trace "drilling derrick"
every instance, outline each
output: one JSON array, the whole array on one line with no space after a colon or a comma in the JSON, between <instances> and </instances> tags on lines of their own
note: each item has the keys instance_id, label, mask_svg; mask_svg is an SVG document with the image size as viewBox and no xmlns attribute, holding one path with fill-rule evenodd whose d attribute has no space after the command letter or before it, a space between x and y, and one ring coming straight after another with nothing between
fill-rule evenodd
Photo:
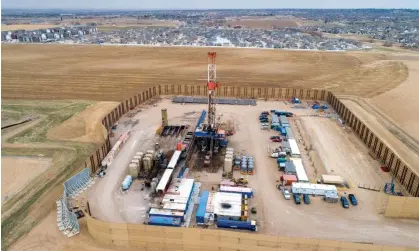
<instances>
[{"instance_id":1,"label":"drilling derrick","mask_svg":"<svg viewBox=\"0 0 419 251\"><path fill-rule=\"evenodd\" d=\"M216 62L215 64L216 56L216 52L209 52L208 55L208 76L207 80L208 96L208 123L210 127L210 130L215 130L216 128L215 121L216 119L215 114L216 110L215 106L216 90L219 86L219 84L216 80Z\"/></svg>"},{"instance_id":2,"label":"drilling derrick","mask_svg":"<svg viewBox=\"0 0 419 251\"><path fill-rule=\"evenodd\" d=\"M214 153L218 153L220 148L227 146L228 142L225 131L226 130L218 128L220 127L216 120L216 99L217 89L219 88L219 84L216 80L216 52L208 52L208 74L207 78L208 100L208 111L203 110L201 115L198 121L194 134L199 150L200 149L201 153L205 153L205 158L204 165L209 165Z\"/></svg>"}]
</instances>

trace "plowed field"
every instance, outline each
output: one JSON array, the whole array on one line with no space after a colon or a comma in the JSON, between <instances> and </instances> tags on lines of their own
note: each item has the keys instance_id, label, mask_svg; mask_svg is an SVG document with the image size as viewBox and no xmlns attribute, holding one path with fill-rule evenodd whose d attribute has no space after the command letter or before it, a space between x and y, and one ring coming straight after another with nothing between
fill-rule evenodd
<instances>
[{"instance_id":1,"label":"plowed field","mask_svg":"<svg viewBox=\"0 0 419 251\"><path fill-rule=\"evenodd\" d=\"M160 84L205 84L207 75L207 51L217 51L217 77L221 84L238 86L326 88L332 90L367 97L373 97L397 86L407 78L407 69L401 62L388 60L386 56L376 53L319 52L272 50L219 48L152 47L79 45L78 46L62 45L11 45L3 44L2 49L2 98L45 99L79 99L120 101L138 92L142 87Z\"/></svg>"}]
</instances>

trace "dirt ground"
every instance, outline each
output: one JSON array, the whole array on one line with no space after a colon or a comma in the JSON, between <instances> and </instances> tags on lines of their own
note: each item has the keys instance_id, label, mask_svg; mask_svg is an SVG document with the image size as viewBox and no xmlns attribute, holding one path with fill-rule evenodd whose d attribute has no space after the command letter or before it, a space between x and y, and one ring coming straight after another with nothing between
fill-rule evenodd
<instances>
[{"instance_id":1,"label":"dirt ground","mask_svg":"<svg viewBox=\"0 0 419 251\"><path fill-rule=\"evenodd\" d=\"M223 105L217 106L217 113L222 115L223 119L233 118L237 132L230 140L229 146L241 153L255 156L255 175L248 176L250 186L256 190L250 205L258 208L257 218L261 233L280 235L330 239L402 246L412 246L419 247L419 243L415 235L419 228L419 222L387 219L382 214L387 198L385 194L363 190L356 187L357 181L379 186L390 179L389 174L381 171L380 164L369 157L368 151L352 132L348 132L339 126L335 120L328 118L304 117L304 115L317 114L311 109L292 109L283 102L260 101L256 107L231 106ZM343 209L340 204L327 204L319 198L312 198L312 205L295 205L293 201L287 201L275 187L282 173L277 170L276 161L267 156L268 137L278 134L272 131L261 131L257 118L261 110L284 109L291 110L302 117L293 119L294 127L299 127L301 132L299 144L303 154L303 161L310 179L314 180L316 176L304 145L311 145L318 153L327 173L339 174L355 185L349 190L340 190L341 194L355 192L361 204L348 210ZM198 111L206 107L202 105L189 105L171 104L168 100L164 100L156 106L138 114L147 118L134 127L134 134L122 149L105 178L96 182L89 194L93 217L114 222L136 222L143 210L144 204L138 196L119 195L120 178L129 159L143 142L144 132L154 129L160 122L160 108L168 108L169 121L187 112ZM215 174L204 172L191 171L189 177L196 177L207 189L216 184L217 178L221 181L221 173ZM378 229L393 229L390 231L378 231ZM302 138L302 135L310 135L310 138Z\"/></svg>"},{"instance_id":2,"label":"dirt ground","mask_svg":"<svg viewBox=\"0 0 419 251\"><path fill-rule=\"evenodd\" d=\"M2 49L2 92L3 98L48 99L73 99L122 101L138 92L144 87L159 84L204 84L207 77L207 56L208 48L193 48L179 47L173 48L128 46L62 45L21 45L3 44ZM243 86L313 88L324 88L338 92L365 97L373 97L396 87L405 80L408 74L407 69L400 61L388 60L386 55L378 53L324 52L219 48L211 49L217 52L217 79L222 85Z\"/></svg>"},{"instance_id":3,"label":"dirt ground","mask_svg":"<svg viewBox=\"0 0 419 251\"><path fill-rule=\"evenodd\" d=\"M101 123L102 117L107 110L116 106L117 102L104 102L99 106L89 106L93 102L79 101L56 101L8 100L2 99L2 113L5 111L11 119L32 115L34 120L25 124L2 130L2 247L6 247L28 231L48 214L50 210L55 208L55 201L63 192L62 182L67 179L84 165L84 161L96 148L95 143L103 140L103 134L101 140L91 136L101 131L97 129L98 125L103 130ZM80 130L79 124L83 124L78 141L69 141L65 139L47 139L48 130L68 120L66 127L56 135L74 134L68 129ZM90 119L88 123L76 119L76 123L71 123L73 115L79 113ZM88 107L88 114L82 111ZM3 199L7 196L7 200Z\"/></svg>"},{"instance_id":4,"label":"dirt ground","mask_svg":"<svg viewBox=\"0 0 419 251\"><path fill-rule=\"evenodd\" d=\"M16 193L26 186L28 182L29 182L41 173L47 170L51 165L53 161L49 158L40 158L10 157L2 156L1 161L2 168L1 171L2 176L1 187L2 205L5 200L5 197L12 197Z\"/></svg>"},{"instance_id":5,"label":"dirt ground","mask_svg":"<svg viewBox=\"0 0 419 251\"><path fill-rule=\"evenodd\" d=\"M417 173L419 173L419 169L417 165L419 162L419 155L417 154L417 150L414 145L409 146L404 142L394 135L387 127L384 120L382 121L371 113L367 111L361 106L352 100L342 99L342 102L357 115L359 119L363 121L381 140L388 146L409 166Z\"/></svg>"},{"instance_id":6,"label":"dirt ground","mask_svg":"<svg viewBox=\"0 0 419 251\"><path fill-rule=\"evenodd\" d=\"M103 143L107 136L107 131L102 124L102 119L108 114L115 108L120 104L117 102L98 102L89 106L84 110L80 113L76 114L69 119L60 124L55 127L50 129L47 134L48 139L55 140L68 140L80 142L90 142Z\"/></svg>"},{"instance_id":7,"label":"dirt ground","mask_svg":"<svg viewBox=\"0 0 419 251\"><path fill-rule=\"evenodd\" d=\"M419 109L415 109L419 106L419 88L418 84L419 78L419 52L412 52L408 53L396 53L391 57L395 60L401 60L407 67L409 71L408 79L397 87L391 90L369 100L369 102L383 112L390 120L399 125L399 127L411 136L419 143Z\"/></svg>"}]
</instances>

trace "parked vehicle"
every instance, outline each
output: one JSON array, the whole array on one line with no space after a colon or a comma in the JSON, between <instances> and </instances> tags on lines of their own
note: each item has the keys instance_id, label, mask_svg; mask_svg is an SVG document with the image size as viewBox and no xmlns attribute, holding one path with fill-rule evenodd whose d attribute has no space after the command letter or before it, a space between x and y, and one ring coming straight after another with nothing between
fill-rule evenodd
<instances>
[{"instance_id":1,"label":"parked vehicle","mask_svg":"<svg viewBox=\"0 0 419 251\"><path fill-rule=\"evenodd\" d=\"M282 139L280 138L275 138L270 140L273 142L282 142Z\"/></svg>"},{"instance_id":2,"label":"parked vehicle","mask_svg":"<svg viewBox=\"0 0 419 251\"><path fill-rule=\"evenodd\" d=\"M299 194L293 194L294 200L296 205L297 203L297 205L301 204L301 199Z\"/></svg>"},{"instance_id":3,"label":"parked vehicle","mask_svg":"<svg viewBox=\"0 0 419 251\"><path fill-rule=\"evenodd\" d=\"M283 189L284 198L287 200L289 200L291 197L289 190L286 188Z\"/></svg>"},{"instance_id":4,"label":"parked vehicle","mask_svg":"<svg viewBox=\"0 0 419 251\"><path fill-rule=\"evenodd\" d=\"M303 200L305 204L310 204L311 202L311 201L308 194L304 194L303 196Z\"/></svg>"},{"instance_id":5,"label":"parked vehicle","mask_svg":"<svg viewBox=\"0 0 419 251\"><path fill-rule=\"evenodd\" d=\"M341 196L341 203L343 208L348 209L349 207L349 203L346 197L345 196Z\"/></svg>"},{"instance_id":6,"label":"parked vehicle","mask_svg":"<svg viewBox=\"0 0 419 251\"><path fill-rule=\"evenodd\" d=\"M278 138L281 139L281 136L277 135L275 136L271 136L270 139L274 139Z\"/></svg>"},{"instance_id":7,"label":"parked vehicle","mask_svg":"<svg viewBox=\"0 0 419 251\"><path fill-rule=\"evenodd\" d=\"M349 194L348 196L350 203L354 206L355 206L359 203L358 202L354 194Z\"/></svg>"}]
</instances>

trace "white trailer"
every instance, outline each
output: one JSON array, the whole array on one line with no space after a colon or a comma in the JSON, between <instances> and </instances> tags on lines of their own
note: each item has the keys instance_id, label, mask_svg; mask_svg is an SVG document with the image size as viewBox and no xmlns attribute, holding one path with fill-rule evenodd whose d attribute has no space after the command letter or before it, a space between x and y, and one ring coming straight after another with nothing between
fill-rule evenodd
<instances>
[{"instance_id":1,"label":"white trailer","mask_svg":"<svg viewBox=\"0 0 419 251\"><path fill-rule=\"evenodd\" d=\"M301 154L299 148L295 139L288 139L289 144L291 149L291 156L294 157L300 158L301 156Z\"/></svg>"},{"instance_id":2,"label":"white trailer","mask_svg":"<svg viewBox=\"0 0 419 251\"><path fill-rule=\"evenodd\" d=\"M294 164L296 168L296 174L299 182L309 182L306 172L301 159L299 158L291 158L291 159Z\"/></svg>"},{"instance_id":3,"label":"white trailer","mask_svg":"<svg viewBox=\"0 0 419 251\"><path fill-rule=\"evenodd\" d=\"M296 194L305 194L321 196L327 196L332 197L337 195L337 190L336 186L332 185L317 184L309 183L299 183L294 182L293 184L292 182L292 192Z\"/></svg>"}]
</instances>

